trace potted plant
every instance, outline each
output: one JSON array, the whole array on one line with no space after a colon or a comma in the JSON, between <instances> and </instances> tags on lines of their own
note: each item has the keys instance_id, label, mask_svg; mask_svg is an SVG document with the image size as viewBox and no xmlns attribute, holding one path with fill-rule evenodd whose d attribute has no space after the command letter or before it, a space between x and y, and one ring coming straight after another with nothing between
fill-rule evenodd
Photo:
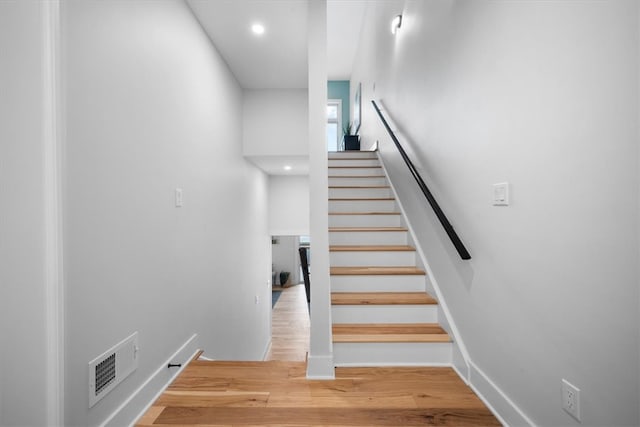
<instances>
[{"instance_id":1,"label":"potted plant","mask_svg":"<svg viewBox=\"0 0 640 427\"><path fill-rule=\"evenodd\" d=\"M354 131L352 135L352 132L353 127L351 123L350 123L344 127L343 130L344 135L343 140L344 150L360 150L360 143L359 136Z\"/></svg>"},{"instance_id":2,"label":"potted plant","mask_svg":"<svg viewBox=\"0 0 640 427\"><path fill-rule=\"evenodd\" d=\"M290 284L289 281L290 276L290 272L281 271L279 276L280 278L280 282L281 286L285 287Z\"/></svg>"}]
</instances>

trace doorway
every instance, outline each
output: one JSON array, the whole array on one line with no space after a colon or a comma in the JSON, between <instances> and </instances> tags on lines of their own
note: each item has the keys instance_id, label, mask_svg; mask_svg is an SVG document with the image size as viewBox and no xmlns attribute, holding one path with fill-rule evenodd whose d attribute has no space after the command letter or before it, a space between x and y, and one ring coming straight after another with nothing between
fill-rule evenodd
<instances>
[{"instance_id":1,"label":"doorway","mask_svg":"<svg viewBox=\"0 0 640 427\"><path fill-rule=\"evenodd\" d=\"M309 248L309 236L295 236L281 235L279 236L272 236L272 282L274 286L289 287L303 283L303 279L299 251L299 247Z\"/></svg>"},{"instance_id":2,"label":"doorway","mask_svg":"<svg viewBox=\"0 0 640 427\"><path fill-rule=\"evenodd\" d=\"M310 241L308 236L278 235L280 236L272 236L272 293L279 294L272 303L271 320L272 324L271 335L271 346L264 360L285 360L304 361L309 348L310 321L301 266L299 249L303 248L310 257Z\"/></svg>"},{"instance_id":3,"label":"doorway","mask_svg":"<svg viewBox=\"0 0 640 427\"><path fill-rule=\"evenodd\" d=\"M329 99L327 105L327 130L326 134L327 138L327 150L330 152L339 151L341 150L342 130L342 100L338 99Z\"/></svg>"}]
</instances>

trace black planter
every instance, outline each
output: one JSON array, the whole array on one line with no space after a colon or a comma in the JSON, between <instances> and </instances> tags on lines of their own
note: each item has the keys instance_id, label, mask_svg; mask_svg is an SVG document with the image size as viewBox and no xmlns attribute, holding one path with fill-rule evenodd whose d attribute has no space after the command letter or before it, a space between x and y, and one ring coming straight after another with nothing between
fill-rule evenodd
<instances>
[{"instance_id":1,"label":"black planter","mask_svg":"<svg viewBox=\"0 0 640 427\"><path fill-rule=\"evenodd\" d=\"M344 138L344 142L345 150L360 150L360 143L359 136L357 135L345 135Z\"/></svg>"}]
</instances>

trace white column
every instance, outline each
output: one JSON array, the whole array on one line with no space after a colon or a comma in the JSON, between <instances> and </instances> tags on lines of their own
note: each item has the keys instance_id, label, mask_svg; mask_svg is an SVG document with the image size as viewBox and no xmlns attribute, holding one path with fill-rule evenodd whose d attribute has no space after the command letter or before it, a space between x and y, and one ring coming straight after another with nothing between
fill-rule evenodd
<instances>
[{"instance_id":1,"label":"white column","mask_svg":"<svg viewBox=\"0 0 640 427\"><path fill-rule=\"evenodd\" d=\"M310 346L307 369L307 378L332 379L334 375L331 335L331 319L328 230L328 193L326 131L327 79L326 4L326 0L310 0L308 8L308 59L309 121L310 205L310 234L313 257L313 270L311 278L311 323Z\"/></svg>"}]
</instances>

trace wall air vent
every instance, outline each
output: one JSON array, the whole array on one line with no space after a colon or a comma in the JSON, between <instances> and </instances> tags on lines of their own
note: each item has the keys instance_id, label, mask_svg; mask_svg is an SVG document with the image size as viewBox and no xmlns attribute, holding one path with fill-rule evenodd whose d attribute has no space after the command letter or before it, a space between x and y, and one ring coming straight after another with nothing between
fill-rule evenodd
<instances>
[{"instance_id":1,"label":"wall air vent","mask_svg":"<svg viewBox=\"0 0 640 427\"><path fill-rule=\"evenodd\" d=\"M128 376L137 369L138 363L138 333L136 332L101 355L89 362L89 408L94 405Z\"/></svg>"},{"instance_id":2,"label":"wall air vent","mask_svg":"<svg viewBox=\"0 0 640 427\"><path fill-rule=\"evenodd\" d=\"M102 390L112 383L116 378L116 366L115 362L117 354L113 353L95 367L95 394L98 395L100 394Z\"/></svg>"}]
</instances>

